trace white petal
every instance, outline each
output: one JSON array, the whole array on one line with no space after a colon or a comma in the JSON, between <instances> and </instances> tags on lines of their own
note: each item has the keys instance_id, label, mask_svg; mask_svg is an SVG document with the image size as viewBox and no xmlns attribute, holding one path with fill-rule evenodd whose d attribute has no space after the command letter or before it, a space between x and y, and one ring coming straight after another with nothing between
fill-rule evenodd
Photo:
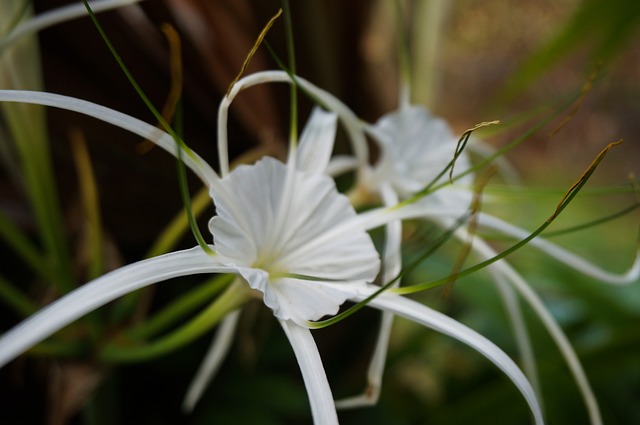
<instances>
[{"instance_id":1,"label":"white petal","mask_svg":"<svg viewBox=\"0 0 640 425\"><path fill-rule=\"evenodd\" d=\"M43 13L18 25L10 34L0 40L0 53L6 47L22 37L27 35L32 34L57 24L65 22L84 16L88 15L87 9L83 3L78 2L60 7ZM90 1L89 3L94 13L97 13L137 3L142 0L102 0L100 1Z\"/></svg>"},{"instance_id":2,"label":"white petal","mask_svg":"<svg viewBox=\"0 0 640 425\"><path fill-rule=\"evenodd\" d=\"M505 261L497 261L493 265L513 286L530 306L541 321L558 347L568 366L577 384L587 408L591 425L601 425L602 421L599 406L581 363L565 333L547 309L542 301L521 276ZM494 250L483 240L476 238L474 242L474 251L481 255L484 260L495 256Z\"/></svg>"},{"instance_id":3,"label":"white petal","mask_svg":"<svg viewBox=\"0 0 640 425\"><path fill-rule=\"evenodd\" d=\"M489 266L488 268L495 281L496 286L502 298L510 322L521 359L520 361L527 376L536 392L539 396L541 408L543 409L541 387L539 381L539 377L535 355L520 303L513 288L509 284L503 275L494 266Z\"/></svg>"},{"instance_id":4,"label":"white petal","mask_svg":"<svg viewBox=\"0 0 640 425\"><path fill-rule=\"evenodd\" d=\"M315 107L300 137L299 146L297 152L297 168L302 171L319 174L324 173L328 165L333 149L337 127L337 114L325 111L319 107Z\"/></svg>"},{"instance_id":5,"label":"white petal","mask_svg":"<svg viewBox=\"0 0 640 425\"><path fill-rule=\"evenodd\" d=\"M373 126L366 129L381 146L383 151L380 162L376 166L379 181L389 181L401 195L405 197L420 190L433 180L447 165L454 157L457 143L457 139L453 134L445 121L432 115L423 108L418 106L409 106L384 116ZM457 160L455 169L457 172L466 171L469 167L469 159L464 152ZM469 183L472 176L463 177L464 182Z\"/></svg>"},{"instance_id":6,"label":"white petal","mask_svg":"<svg viewBox=\"0 0 640 425\"><path fill-rule=\"evenodd\" d=\"M394 220L402 220L415 218L453 220L463 216L469 211L469 204L464 206L452 205L439 206L432 203L424 203L416 202L409 204L405 204L393 207L384 207L370 210L359 214L359 220L364 228L369 229L373 229L383 225Z\"/></svg>"},{"instance_id":7,"label":"white petal","mask_svg":"<svg viewBox=\"0 0 640 425\"><path fill-rule=\"evenodd\" d=\"M552 243L540 237L536 237L527 244L539 249L558 261L559 261L590 277L610 284L623 285L632 283L636 281L640 278L640 253L637 253L634 262L627 272L623 274L618 274L609 272L559 246ZM527 237L532 233L482 212L479 216L479 225L499 231L507 235L522 239Z\"/></svg>"},{"instance_id":8,"label":"white petal","mask_svg":"<svg viewBox=\"0 0 640 425\"><path fill-rule=\"evenodd\" d=\"M351 156L343 155L337 155L332 157L324 173L334 177L347 172L352 171L357 168L358 162L356 158Z\"/></svg>"},{"instance_id":9,"label":"white petal","mask_svg":"<svg viewBox=\"0 0 640 425\"><path fill-rule=\"evenodd\" d=\"M338 312L339 308L348 298L346 291L357 286L366 286L366 281L333 284L322 282L288 278L285 278L270 282L270 289L265 295L265 303L273 309L274 315L280 319L286 318L304 326L310 321L315 321L327 316L334 315ZM266 297L272 293L277 302L271 306Z\"/></svg>"},{"instance_id":10,"label":"white petal","mask_svg":"<svg viewBox=\"0 0 640 425\"><path fill-rule=\"evenodd\" d=\"M449 317L417 302L398 295L384 293L370 301L369 306L388 311L431 328L437 331L455 338L473 348L492 362L509 377L520 391L528 404L537 424L544 424L542 414L535 393L527 379L511 358L493 343L478 333ZM376 290L376 287L370 287L368 293L359 294L353 301L361 301Z\"/></svg>"},{"instance_id":11,"label":"white petal","mask_svg":"<svg viewBox=\"0 0 640 425\"><path fill-rule=\"evenodd\" d=\"M296 76L295 80L303 89L311 94L326 106L328 110L335 112L339 117L353 145L354 153L360 169L366 168L369 157L367 141L363 130L365 126L350 109L337 98L330 93L318 87L301 77ZM228 173L228 157L227 124L228 110L232 101L240 91L255 85L273 82L293 83L291 77L284 71L264 71L249 75L237 81L228 96L224 97L219 108L218 121L218 146L221 175L225 177Z\"/></svg>"},{"instance_id":12,"label":"white petal","mask_svg":"<svg viewBox=\"0 0 640 425\"><path fill-rule=\"evenodd\" d=\"M235 310L227 315L220 325L214 337L211 345L192 381L189 386L182 408L186 412L192 411L195 405L200 399L205 390L219 369L230 348L240 315L240 310Z\"/></svg>"},{"instance_id":13,"label":"white petal","mask_svg":"<svg viewBox=\"0 0 640 425\"><path fill-rule=\"evenodd\" d=\"M7 363L31 347L80 317L96 309L117 298L136 290L155 283L176 277L202 273L225 272L236 272L226 267L221 267L216 262L216 258L204 253L199 246L188 250L176 252L145 260L122 267L84 285L61 298L7 332L0 339L0 367Z\"/></svg>"},{"instance_id":14,"label":"white petal","mask_svg":"<svg viewBox=\"0 0 640 425\"><path fill-rule=\"evenodd\" d=\"M316 344L309 330L289 321L281 320L280 322L286 334L293 349L303 377L311 407L314 423L316 425L325 425L338 424L338 419L331 391Z\"/></svg>"},{"instance_id":15,"label":"white petal","mask_svg":"<svg viewBox=\"0 0 640 425\"><path fill-rule=\"evenodd\" d=\"M336 406L340 409L374 405L379 397L382 384L382 380L393 322L393 314L389 312L383 312L373 355L371 359L367 373L367 387L362 394L336 401ZM387 283L396 277L401 272L401 258L402 226L400 221L395 221L387 224L385 228L386 234L384 252L384 270L382 282ZM388 184L382 184L381 191L383 201L386 206L396 205L398 201L397 195ZM400 285L400 278L391 286L396 287Z\"/></svg>"},{"instance_id":16,"label":"white petal","mask_svg":"<svg viewBox=\"0 0 640 425\"><path fill-rule=\"evenodd\" d=\"M51 93L13 90L0 90L0 101L36 104L55 107L87 115L114 125L131 132L151 141L175 156L178 154L176 143L169 134L149 124L115 110L80 99ZM182 158L185 165L192 169L207 185L218 178L216 173L205 161L192 151L183 152Z\"/></svg>"}]
</instances>

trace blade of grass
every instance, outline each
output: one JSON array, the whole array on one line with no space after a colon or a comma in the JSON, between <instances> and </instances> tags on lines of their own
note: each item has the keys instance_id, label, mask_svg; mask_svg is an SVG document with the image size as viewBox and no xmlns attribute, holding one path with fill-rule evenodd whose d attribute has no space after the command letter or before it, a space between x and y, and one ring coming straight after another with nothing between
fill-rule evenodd
<instances>
[{"instance_id":1,"label":"blade of grass","mask_svg":"<svg viewBox=\"0 0 640 425\"><path fill-rule=\"evenodd\" d=\"M230 284L236 276L233 275L217 275L217 276L200 285L171 302L171 303L155 314L133 329L127 332L128 336L137 340L144 340L152 337L163 331L194 310L207 302L214 296Z\"/></svg>"},{"instance_id":2,"label":"blade of grass","mask_svg":"<svg viewBox=\"0 0 640 425\"><path fill-rule=\"evenodd\" d=\"M180 348L203 334L212 328L230 312L236 309L250 298L250 289L243 281L229 286L225 292L194 318L184 325L167 335L155 341L141 345L126 345L115 342L105 346L100 354L100 359L105 362L126 363L144 361L161 356Z\"/></svg>"},{"instance_id":3,"label":"blade of grass","mask_svg":"<svg viewBox=\"0 0 640 425\"><path fill-rule=\"evenodd\" d=\"M103 274L105 270L103 249L102 222L100 211L98 190L89 154L83 134L79 129L72 129L69 136L71 141L72 151L78 175L78 180L80 187L81 200L83 215L83 225L84 229L83 234L85 239L82 245L87 248L87 256L88 266L86 280L92 280Z\"/></svg>"},{"instance_id":4,"label":"blade of grass","mask_svg":"<svg viewBox=\"0 0 640 425\"><path fill-rule=\"evenodd\" d=\"M49 270L48 280L61 292L72 290L73 284L69 253L64 232L65 227L60 208L48 141L45 112L44 108L32 105L3 104L2 108L7 126L12 136L10 149L15 153L16 168L20 169L20 184L25 191L33 210L43 251L42 257ZM27 42L14 46L0 58L0 83L5 87L20 89L39 89L42 85L40 58L37 41L35 37Z\"/></svg>"}]
</instances>

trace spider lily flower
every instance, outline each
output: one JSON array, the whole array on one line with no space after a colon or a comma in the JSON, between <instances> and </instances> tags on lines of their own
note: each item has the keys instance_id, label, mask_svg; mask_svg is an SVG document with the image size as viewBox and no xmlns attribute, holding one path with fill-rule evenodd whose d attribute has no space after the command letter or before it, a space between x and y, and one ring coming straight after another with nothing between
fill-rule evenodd
<instances>
[{"instance_id":1,"label":"spider lily flower","mask_svg":"<svg viewBox=\"0 0 640 425\"><path fill-rule=\"evenodd\" d=\"M447 184L446 175L438 179L439 174L456 154L456 139L444 120L433 116L422 107L403 104L400 109L383 117L374 125L365 128L381 148L380 160L366 171L360 173L357 192L378 193L386 205L390 190L400 200L408 199L428 185L446 184L411 204L413 218L421 216L445 228L469 207L473 194L471 187L472 175L468 172L472 164L465 150L456 157L453 183ZM593 424L601 424L599 408L582 367L568 339L537 295L517 272L503 260L489 266L488 270L495 279L513 323L514 332L523 357L523 361L532 381L536 382L535 362L522 316L511 286L529 303L539 317L558 346L568 365L581 392ZM539 237L529 241L530 245L582 273L606 283L622 285L637 281L640 275L640 256L638 255L629 270L622 274L608 272L565 249ZM531 233L484 212L477 212L476 219L479 228L497 231L505 235L520 239L526 239ZM487 260L499 254L476 235L472 236L461 228L455 235L462 241L474 240L470 248L483 260ZM375 356L369 372L370 386L368 393L377 393L370 388L380 383L382 370ZM346 406L364 404L369 402L365 396L349 399L344 402ZM377 350L384 350L381 346L389 338L380 334Z\"/></svg>"},{"instance_id":2,"label":"spider lily flower","mask_svg":"<svg viewBox=\"0 0 640 425\"><path fill-rule=\"evenodd\" d=\"M199 247L170 253L125 266L88 283L58 300L4 334L0 340L0 367L79 317L131 291L175 277L203 273L235 273L242 281L235 287L227 309L234 310L255 293L259 294L284 329L298 361L310 401L314 422L318 424L338 423L334 402L318 351L309 328L315 320L327 315L333 315L346 300L361 301L378 291L380 287L370 284L379 272L380 261L366 230L384 223L386 212L370 213L365 221L356 213L346 197L338 192L332 179L326 175L301 169L295 164L312 164L304 152L318 152L312 148L301 149L301 157L293 149L286 164L272 158L264 158L253 165L244 165L221 177L194 152L178 146L170 136L151 125L111 109L78 99L48 93L0 90L0 101L32 103L62 108L98 118L149 139L176 156L181 148L184 163L197 174L209 188L218 214L209 222L214 243L210 246L214 253L210 255ZM486 338L456 321L421 304L398 295L383 293L371 300L368 306L404 317L458 339L478 351L499 367L514 383L528 403L536 424L543 424L542 415L534 392L523 373L507 355Z\"/></svg>"}]
</instances>

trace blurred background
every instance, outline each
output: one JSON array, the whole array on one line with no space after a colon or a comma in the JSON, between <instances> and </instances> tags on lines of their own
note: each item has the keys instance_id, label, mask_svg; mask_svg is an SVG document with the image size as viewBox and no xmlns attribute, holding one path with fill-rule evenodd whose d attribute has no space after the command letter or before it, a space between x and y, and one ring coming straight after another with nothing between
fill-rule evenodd
<instances>
[{"instance_id":1,"label":"blurred background","mask_svg":"<svg viewBox=\"0 0 640 425\"><path fill-rule=\"evenodd\" d=\"M610 152L583 193L554 225L558 230L608 216L638 201L630 191L629 175L640 173L640 72L639 5L630 1L566 0L509 1L505 0L400 0L403 16L398 17L396 3L389 0L317 0L291 2L297 73L337 96L363 119L371 123L398 106L400 39L409 45L412 99L446 119L457 134L482 121L500 119L504 124L483 135L488 144L500 149L533 125L532 115L576 97L588 85L574 113L568 107L555 121L506 154L521 176L525 189L489 188L495 202L487 206L492 213L532 230L547 219L564 193L608 143L624 138L625 143ZM257 303L243 313L239 335L221 371L191 416L179 411L183 395L209 343L210 335L165 356L139 364L102 364L89 354L79 358L55 359L39 356L23 358L0 371L0 407L9 423L76 424L194 424L215 423L294 424L311 422L308 403L291 348L269 312ZM184 140L216 169L216 115L218 103L242 65L259 32L281 5L276 0L148 0L133 8L99 14L100 21L127 66L156 106L163 106L170 89L169 49L159 26L170 22L178 32L182 43ZM82 259L80 184L71 141L73 129L82 129L90 157L98 192L104 238L105 270L143 258L157 236L181 208L174 159L159 149L146 150L143 141L111 126L74 114L52 109L47 111L51 156L65 235L72 258ZM374 407L340 412L341 424L528 424L527 406L511 383L484 358L458 343L414 325L396 321L380 402ZM572 340L598 397L607 424L640 424L640 283L622 288L607 286L571 271L547 257L525 248L511 259L545 301ZM121 72L89 19L83 18L44 30L39 35L44 90L94 101L153 123L153 118ZM232 158L262 154L283 156L289 113L288 86L271 84L243 92L232 106L229 127ZM365 373L377 329L377 314L366 311L316 335L336 398L357 394L365 386ZM457 282L451 295L444 299L439 291L418 297L484 334L516 358L517 354L509 323L488 276L479 273ZM544 400L549 424L587 424L587 415L577 390L554 344L531 312L526 311L539 363ZM636 210L620 219L553 239L608 269L622 272L631 264L637 244L640 219ZM36 241L38 230L25 190L6 160L0 171L0 209ZM43 306L59 296L21 262L8 244L1 244L2 274ZM196 284L199 279L186 279L156 287L140 314L151 314ZM454 249L443 251L410 276L407 280L421 283L450 271ZM284 23L280 19L265 37L279 57L286 58ZM261 46L246 72L278 68L276 62ZM36 15L70 2L59 0L33 0ZM2 330L18 322L22 317L9 309L0 309ZM85 281L86 264L77 259L72 268L79 283ZM105 332L115 333L139 319L124 319ZM300 124L313 104L302 97ZM177 246L193 247L192 236L187 233ZM341 134L337 150L348 150L348 142ZM203 227L213 212L212 207L201 215ZM565 116L572 118L550 138ZM197 180L190 180L193 193L199 189Z\"/></svg>"}]
</instances>

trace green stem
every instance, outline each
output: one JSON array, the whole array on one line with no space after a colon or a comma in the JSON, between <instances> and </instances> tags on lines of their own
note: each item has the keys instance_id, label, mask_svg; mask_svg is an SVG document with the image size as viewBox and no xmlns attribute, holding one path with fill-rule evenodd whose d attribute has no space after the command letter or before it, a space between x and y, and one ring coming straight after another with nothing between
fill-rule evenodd
<instances>
[{"instance_id":1,"label":"green stem","mask_svg":"<svg viewBox=\"0 0 640 425\"><path fill-rule=\"evenodd\" d=\"M232 282L235 276L228 274L226 275L218 275L174 301L162 310L128 333L133 339L143 340L155 336L175 323L189 313L204 304L225 287Z\"/></svg>"},{"instance_id":2,"label":"green stem","mask_svg":"<svg viewBox=\"0 0 640 425\"><path fill-rule=\"evenodd\" d=\"M106 45L127 79L143 102L161 125L171 136L174 140L177 146L177 151L180 187L185 209L187 213L193 234L201 248L209 254L213 254L212 250L205 241L193 215L189 195L185 188L186 186L186 171L184 163L181 155L185 154L194 159L196 158L193 152L167 122L159 111L155 107L139 85L111 42L88 3L87 0L82 0L95 26Z\"/></svg>"},{"instance_id":3,"label":"green stem","mask_svg":"<svg viewBox=\"0 0 640 425\"><path fill-rule=\"evenodd\" d=\"M137 346L123 346L113 343L105 347L100 354L101 360L105 362L116 362L123 363L145 361L171 352L187 344L208 331L219 322L230 312L236 309L249 299L251 294L247 285L243 281L237 280L217 299L208 307L192 320L172 333L161 339L145 345Z\"/></svg>"},{"instance_id":4,"label":"green stem","mask_svg":"<svg viewBox=\"0 0 640 425\"><path fill-rule=\"evenodd\" d=\"M181 210L165 228L156 240L147 254L147 258L149 258L169 252L178 242L188 228L188 219L186 211ZM207 188L202 188L195 196L192 200L192 210L194 215L199 216L208 207L212 207L212 200Z\"/></svg>"}]
</instances>

